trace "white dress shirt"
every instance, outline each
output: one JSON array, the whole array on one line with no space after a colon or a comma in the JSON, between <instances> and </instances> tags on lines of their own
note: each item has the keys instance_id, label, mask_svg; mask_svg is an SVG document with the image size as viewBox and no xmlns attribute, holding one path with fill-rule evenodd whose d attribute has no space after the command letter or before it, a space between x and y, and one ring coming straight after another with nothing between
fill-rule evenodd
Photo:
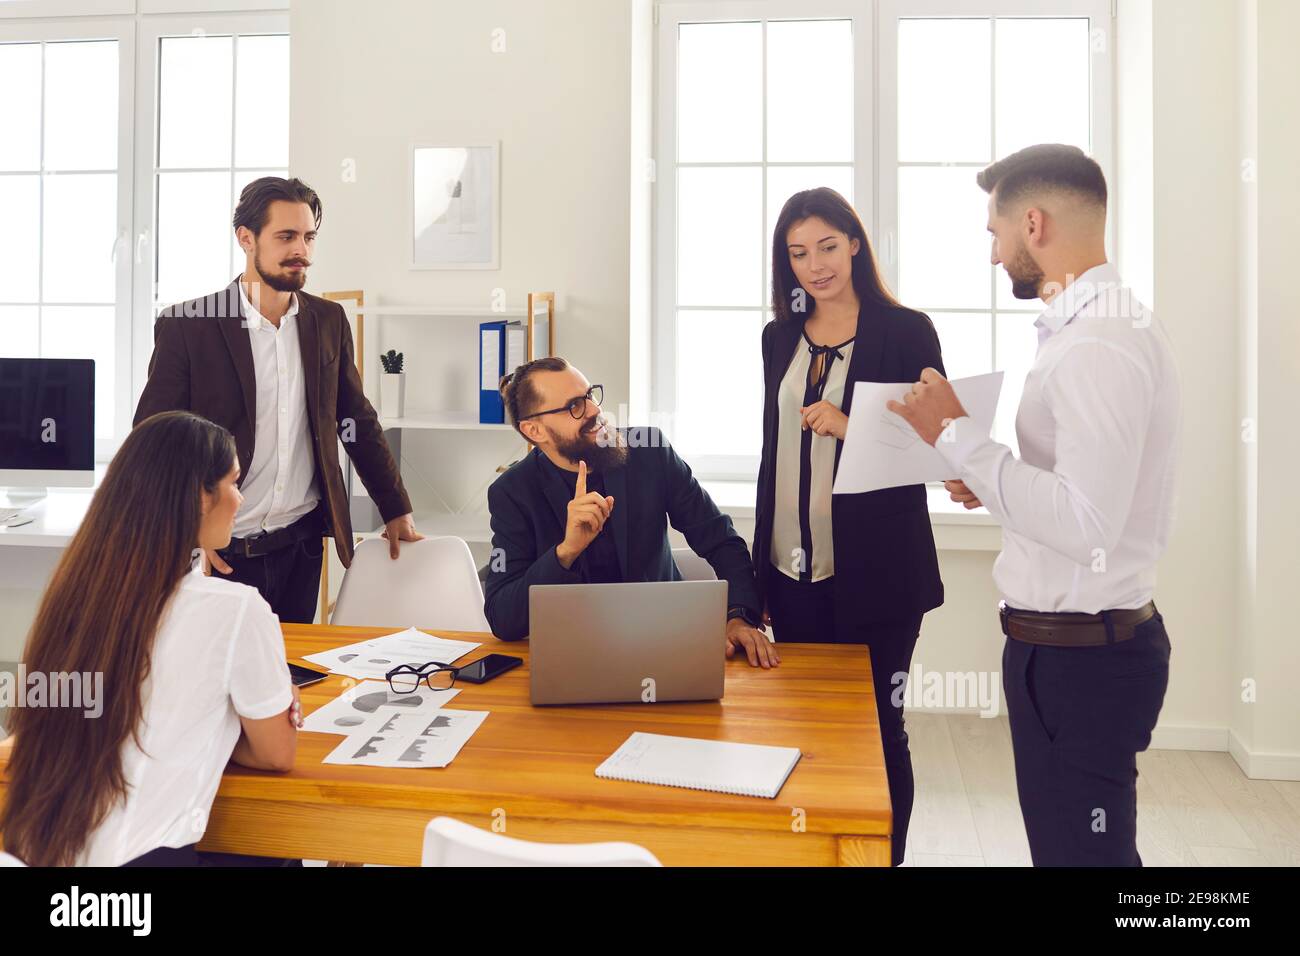
<instances>
[{"instance_id":1,"label":"white dress shirt","mask_svg":"<svg viewBox=\"0 0 1300 956\"><path fill-rule=\"evenodd\" d=\"M129 736L122 748L122 767L128 788L125 802L117 804L93 832L77 861L79 865L116 867L159 847L184 847L201 840L218 786L241 732L240 716L257 721L285 712L293 699L279 620L255 588L197 571L186 574L163 611L151 654L150 673L143 687L139 748Z\"/></svg>"},{"instance_id":2,"label":"white dress shirt","mask_svg":"<svg viewBox=\"0 0 1300 956\"><path fill-rule=\"evenodd\" d=\"M1008 606L1034 611L1096 613L1104 609L1139 608L1153 597L1156 561L1166 549L1173 518L1175 474L1180 418L1179 380L1170 343L1164 329L1121 282L1115 266L1104 262L1065 286L1036 321L1040 346L1026 380L1016 421L1021 456L957 422L952 442L938 441L935 447L1003 527L1003 549L994 566L994 580Z\"/></svg>"},{"instance_id":3,"label":"white dress shirt","mask_svg":"<svg viewBox=\"0 0 1300 956\"><path fill-rule=\"evenodd\" d=\"M238 285L252 350L256 383L254 446L251 463L240 489L245 498L236 517L233 534L240 538L285 527L312 511L320 500L306 398L303 363L298 332L298 300L295 294L278 328L253 308L241 281Z\"/></svg>"},{"instance_id":4,"label":"white dress shirt","mask_svg":"<svg viewBox=\"0 0 1300 956\"><path fill-rule=\"evenodd\" d=\"M800 568L808 562L802 553L800 484L802 472L801 444L804 433L799 409L803 407L811 357L807 342L802 336L779 387L777 396L778 416L772 541L770 560L775 567L793 580L800 580ZM812 557L809 568L812 583L834 575L834 560L832 526L832 484L837 438L813 433L811 438L810 461L811 468L808 512ZM841 408L854 341L850 341L837 347L842 358L834 358L829 367L822 399Z\"/></svg>"}]
</instances>

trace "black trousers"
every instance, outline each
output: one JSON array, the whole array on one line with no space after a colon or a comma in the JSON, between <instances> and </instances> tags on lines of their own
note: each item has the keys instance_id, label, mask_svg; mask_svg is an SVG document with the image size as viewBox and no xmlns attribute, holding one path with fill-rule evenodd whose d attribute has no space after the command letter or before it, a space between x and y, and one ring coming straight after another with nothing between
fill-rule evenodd
<instances>
[{"instance_id":1,"label":"black trousers","mask_svg":"<svg viewBox=\"0 0 1300 956\"><path fill-rule=\"evenodd\" d=\"M225 575L214 569L213 574L255 587L283 623L312 623L316 616L323 556L323 532L319 518L314 512L298 520L321 533L313 533L293 544L265 555L245 557L232 550L219 552L232 569L232 574Z\"/></svg>"},{"instance_id":2,"label":"black trousers","mask_svg":"<svg viewBox=\"0 0 1300 956\"><path fill-rule=\"evenodd\" d=\"M852 642L869 645L872 674L893 818L893 833L891 843L891 865L898 866L903 861L914 796L914 781L908 736L904 727L903 694L923 615L916 614L892 621L863 623L859 631L861 638ZM776 642L835 643L835 612L832 577L810 584L793 580L774 567L768 574L767 608ZM893 678L901 674L901 684Z\"/></svg>"},{"instance_id":3,"label":"black trousers","mask_svg":"<svg viewBox=\"0 0 1300 956\"><path fill-rule=\"evenodd\" d=\"M251 856L241 854L202 852L197 851L197 843L178 848L160 847L123 864L124 867L203 867L208 866L231 867L302 867L302 860Z\"/></svg>"},{"instance_id":4,"label":"black trousers","mask_svg":"<svg viewBox=\"0 0 1300 956\"><path fill-rule=\"evenodd\" d=\"M1170 645L1161 614L1155 613L1128 642L1088 647L1061 647L1030 644L1007 638L1003 654L1003 679L1012 738L1018 793L1034 866L1142 866L1136 843L1136 754L1148 748L1167 687Z\"/></svg>"}]
</instances>

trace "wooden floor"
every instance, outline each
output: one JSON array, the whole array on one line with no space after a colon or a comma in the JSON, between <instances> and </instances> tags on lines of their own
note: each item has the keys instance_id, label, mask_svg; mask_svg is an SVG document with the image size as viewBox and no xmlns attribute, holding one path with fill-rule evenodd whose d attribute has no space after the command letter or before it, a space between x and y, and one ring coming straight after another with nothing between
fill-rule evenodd
<instances>
[{"instance_id":1,"label":"wooden floor","mask_svg":"<svg viewBox=\"0 0 1300 956\"><path fill-rule=\"evenodd\" d=\"M1249 780L1228 753L1150 750L1138 756L1138 847L1145 866L1300 866L1300 782ZM904 866L1028 866L1030 859L1016 793L1009 727L1005 717L908 713L906 720L914 766L916 794Z\"/></svg>"}]
</instances>

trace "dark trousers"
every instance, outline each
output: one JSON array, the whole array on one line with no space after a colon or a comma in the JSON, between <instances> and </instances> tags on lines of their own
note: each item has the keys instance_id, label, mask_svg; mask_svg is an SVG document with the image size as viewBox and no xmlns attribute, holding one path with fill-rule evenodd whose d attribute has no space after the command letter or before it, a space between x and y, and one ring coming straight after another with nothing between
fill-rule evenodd
<instances>
[{"instance_id":1,"label":"dark trousers","mask_svg":"<svg viewBox=\"0 0 1300 956\"><path fill-rule=\"evenodd\" d=\"M1170 645L1160 613L1139 625L1133 639L1109 645L1073 647L1035 645L1007 638L1003 654L1003 679L1011 731L1018 793L1034 866L1142 866L1136 843L1136 754L1148 748L1167 686Z\"/></svg>"},{"instance_id":2,"label":"dark trousers","mask_svg":"<svg viewBox=\"0 0 1300 956\"><path fill-rule=\"evenodd\" d=\"M207 866L230 867L302 867L302 860L251 856L241 854L202 852L197 851L197 843L178 848L160 847L123 864L124 867L202 867Z\"/></svg>"},{"instance_id":3,"label":"dark trousers","mask_svg":"<svg viewBox=\"0 0 1300 956\"><path fill-rule=\"evenodd\" d=\"M870 649L872 674L893 818L893 833L891 843L891 865L898 866L903 860L914 797L914 779L899 682L894 682L894 675L902 674L903 690L920 629L922 615L916 614L895 621L863 622L853 643L867 644ZM836 643L833 577L809 584L794 581L774 567L768 573L767 606L776 642Z\"/></svg>"},{"instance_id":4,"label":"dark trousers","mask_svg":"<svg viewBox=\"0 0 1300 956\"><path fill-rule=\"evenodd\" d=\"M219 553L232 569L232 574L224 575L214 569L213 574L255 587L283 623L312 623L316 615L323 555L323 540L320 534L312 534L297 542L265 555L245 557L231 549ZM318 520L311 514L299 520L305 522Z\"/></svg>"}]
</instances>

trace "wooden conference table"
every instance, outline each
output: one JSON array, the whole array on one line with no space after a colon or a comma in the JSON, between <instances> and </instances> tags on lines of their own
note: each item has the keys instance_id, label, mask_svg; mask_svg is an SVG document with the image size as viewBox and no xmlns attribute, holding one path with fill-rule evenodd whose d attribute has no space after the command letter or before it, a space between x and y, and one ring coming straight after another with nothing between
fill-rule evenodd
<instances>
[{"instance_id":1,"label":"wooden conference table","mask_svg":"<svg viewBox=\"0 0 1300 956\"><path fill-rule=\"evenodd\" d=\"M780 667L766 672L738 657L727 661L725 699L713 702L533 707L529 702L528 643L502 643L485 634L429 631L440 636L482 642L483 646L457 662L462 665L493 652L523 657L525 664L483 685L463 684L448 709L489 710L491 714L448 767L439 769L378 768L321 764L341 736L301 732L294 771L282 775L229 766L217 795L201 849L271 856L418 866L424 826L437 815L453 818L515 837L546 842L628 841L646 847L666 865L889 865L891 814L867 648L854 645L782 645ZM798 747L804 754L775 800L599 779L593 770L636 730L662 734ZM302 664L302 656L389 632L394 629L284 624L288 658ZM302 690L305 715L344 692L346 678L333 676Z\"/></svg>"}]
</instances>

